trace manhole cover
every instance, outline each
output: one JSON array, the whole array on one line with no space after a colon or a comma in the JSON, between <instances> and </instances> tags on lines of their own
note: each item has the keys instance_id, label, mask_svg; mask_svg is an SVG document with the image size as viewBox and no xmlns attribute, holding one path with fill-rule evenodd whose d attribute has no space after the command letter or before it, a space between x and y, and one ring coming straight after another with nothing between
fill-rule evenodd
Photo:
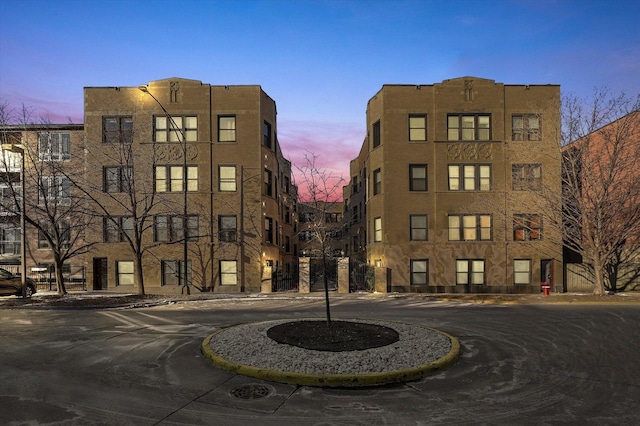
<instances>
[{"instance_id":1,"label":"manhole cover","mask_svg":"<svg viewBox=\"0 0 640 426\"><path fill-rule=\"evenodd\" d=\"M270 387L264 385L254 384L250 384L234 388L230 393L230 395L236 398L248 400L257 399L265 397L269 395L272 391Z\"/></svg>"}]
</instances>

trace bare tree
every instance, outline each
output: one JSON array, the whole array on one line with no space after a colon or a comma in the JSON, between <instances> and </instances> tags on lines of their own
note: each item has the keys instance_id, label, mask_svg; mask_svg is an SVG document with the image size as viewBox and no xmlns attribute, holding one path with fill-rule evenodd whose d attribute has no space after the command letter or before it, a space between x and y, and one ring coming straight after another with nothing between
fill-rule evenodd
<instances>
[{"instance_id":1,"label":"bare tree","mask_svg":"<svg viewBox=\"0 0 640 426\"><path fill-rule=\"evenodd\" d=\"M24 158L24 182L13 177L13 166L7 152L3 151L3 157L0 161L0 167L8 190L4 193L11 199L2 203L8 214L21 215L21 185L25 185L25 222L38 233L40 240L46 242L53 256L58 295L66 294L63 273L63 264L76 256L85 254L93 244L84 239L86 228L91 225L91 217L85 213L85 200L78 191L72 191L72 182L79 180L82 160L70 156L70 137L68 133L56 131L55 127L46 119L40 119L39 124L32 121L32 111L27 107L23 106L17 115L13 115L8 103L0 104L0 123L3 129L1 137L3 145L20 145L21 154Z\"/></svg>"},{"instance_id":2,"label":"bare tree","mask_svg":"<svg viewBox=\"0 0 640 426\"><path fill-rule=\"evenodd\" d=\"M340 228L335 226L342 221L335 221L331 219L336 210L331 208L340 202L344 180L341 176L336 176L330 171L317 165L318 155L308 152L304 158L304 163L297 168L300 179L298 186L300 190L300 203L305 205L305 209L300 208L301 213L307 216L301 220L305 226L300 228L299 232L302 237L313 244L322 259L322 263L326 310L327 324L331 324L328 275L329 269L329 259L334 256L336 248L333 242L340 240L341 232Z\"/></svg>"},{"instance_id":3,"label":"bare tree","mask_svg":"<svg viewBox=\"0 0 640 426\"><path fill-rule=\"evenodd\" d=\"M561 110L562 122L562 214L554 216L556 221L561 227L565 245L580 256L594 282L594 294L603 295L607 289L614 291L624 289L640 276L638 261L640 257L640 173L637 168L640 161L640 97L631 98L623 94L613 96L607 89L598 89L589 101L570 96L564 96Z\"/></svg>"},{"instance_id":4,"label":"bare tree","mask_svg":"<svg viewBox=\"0 0 640 426\"><path fill-rule=\"evenodd\" d=\"M143 259L149 250L161 244L174 244L183 243L185 238L195 238L189 234L188 217L178 217L182 222L182 234L168 241L154 242L152 238L147 238L148 234L153 232L154 217L161 215L170 218L171 212L180 211L176 207L176 203L158 196L152 177L159 158L158 150L164 150L163 155L171 155L169 146L154 144L144 144L135 138L134 119L130 112L126 115L114 114L113 123L106 122L102 141L87 141L87 151L86 178L82 181L74 181L77 188L82 191L87 200L88 210L96 220L102 220L103 234L107 242L127 242L133 256L134 270L134 283L139 295L145 295Z\"/></svg>"}]
</instances>

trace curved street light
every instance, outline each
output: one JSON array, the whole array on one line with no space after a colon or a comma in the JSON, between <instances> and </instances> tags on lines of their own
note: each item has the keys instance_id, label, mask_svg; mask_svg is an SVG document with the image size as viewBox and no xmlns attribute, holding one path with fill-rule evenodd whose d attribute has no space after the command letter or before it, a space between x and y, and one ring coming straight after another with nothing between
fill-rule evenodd
<instances>
[{"instance_id":1,"label":"curved street light","mask_svg":"<svg viewBox=\"0 0 640 426\"><path fill-rule=\"evenodd\" d=\"M181 143L183 162L182 180L184 197L183 202L183 283L182 292L190 295L190 289L188 279L187 263L188 261L188 240L187 236L188 232L187 221L188 211L187 182L187 153L186 136L181 128L177 126L173 118L162 104L148 89L147 85L141 85L137 88L144 93L148 94L160 107L169 122L169 124L176 133Z\"/></svg>"}]
</instances>

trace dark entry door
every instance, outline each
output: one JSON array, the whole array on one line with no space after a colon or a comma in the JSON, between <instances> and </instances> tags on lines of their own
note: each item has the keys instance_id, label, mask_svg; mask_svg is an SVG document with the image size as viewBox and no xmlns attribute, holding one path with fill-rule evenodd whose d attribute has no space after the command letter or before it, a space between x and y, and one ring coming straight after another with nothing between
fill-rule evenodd
<instances>
[{"instance_id":1,"label":"dark entry door","mask_svg":"<svg viewBox=\"0 0 640 426\"><path fill-rule=\"evenodd\" d=\"M540 282L547 282L553 289L553 259L542 259L540 266L541 266L540 271Z\"/></svg>"},{"instance_id":2,"label":"dark entry door","mask_svg":"<svg viewBox=\"0 0 640 426\"><path fill-rule=\"evenodd\" d=\"M107 280L108 276L107 273L107 258L93 258L93 290L107 290Z\"/></svg>"}]
</instances>

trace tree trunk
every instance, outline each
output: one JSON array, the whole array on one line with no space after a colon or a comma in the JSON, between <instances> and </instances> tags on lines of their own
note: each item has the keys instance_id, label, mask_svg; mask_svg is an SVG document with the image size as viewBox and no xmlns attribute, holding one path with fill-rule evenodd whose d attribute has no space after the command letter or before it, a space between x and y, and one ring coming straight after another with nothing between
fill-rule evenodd
<instances>
[{"instance_id":1,"label":"tree trunk","mask_svg":"<svg viewBox=\"0 0 640 426\"><path fill-rule=\"evenodd\" d=\"M55 269L55 275L57 287L57 291L60 296L67 294L64 282L63 271L62 273L63 267L63 263L56 255L54 259Z\"/></svg>"},{"instance_id":2,"label":"tree trunk","mask_svg":"<svg viewBox=\"0 0 640 426\"><path fill-rule=\"evenodd\" d=\"M134 256L134 284L138 291L138 295L144 296L145 294L144 282L142 266L142 261L141 256Z\"/></svg>"},{"instance_id":3,"label":"tree trunk","mask_svg":"<svg viewBox=\"0 0 640 426\"><path fill-rule=\"evenodd\" d=\"M55 272L57 285L58 293L59 295L63 295L67 294L66 288L64 283L64 279L62 271L62 266L56 265L56 270Z\"/></svg>"},{"instance_id":4,"label":"tree trunk","mask_svg":"<svg viewBox=\"0 0 640 426\"><path fill-rule=\"evenodd\" d=\"M323 258L324 286L325 296L326 312L327 326L331 326L330 304L329 300L328 279L328 272L327 259L323 249Z\"/></svg>"},{"instance_id":5,"label":"tree trunk","mask_svg":"<svg viewBox=\"0 0 640 426\"><path fill-rule=\"evenodd\" d=\"M604 274L604 268L600 259L598 256L594 256L594 276L595 280L594 287L594 295L602 296L605 295Z\"/></svg>"}]
</instances>

